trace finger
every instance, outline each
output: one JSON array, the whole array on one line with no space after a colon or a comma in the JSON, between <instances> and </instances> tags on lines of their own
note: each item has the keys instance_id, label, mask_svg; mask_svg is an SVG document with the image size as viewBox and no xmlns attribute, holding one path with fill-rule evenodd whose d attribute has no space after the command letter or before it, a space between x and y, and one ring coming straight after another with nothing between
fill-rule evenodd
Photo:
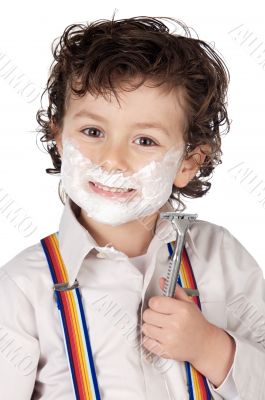
<instances>
[{"instance_id":1,"label":"finger","mask_svg":"<svg viewBox=\"0 0 265 400\"><path fill-rule=\"evenodd\" d=\"M162 291L165 283L165 278L164 277L160 277L159 280L159 285L161 289Z\"/></svg>"},{"instance_id":2,"label":"finger","mask_svg":"<svg viewBox=\"0 0 265 400\"><path fill-rule=\"evenodd\" d=\"M154 296L149 299L148 304L149 308L159 313L170 315L178 312L179 302L181 302L181 300L177 300L177 299L165 296Z\"/></svg>"},{"instance_id":3,"label":"finger","mask_svg":"<svg viewBox=\"0 0 265 400\"><path fill-rule=\"evenodd\" d=\"M161 357L164 357L165 353L163 347L160 343L153 339L149 338L146 336L144 336L144 340L143 340L142 344L148 351L157 355Z\"/></svg>"},{"instance_id":4,"label":"finger","mask_svg":"<svg viewBox=\"0 0 265 400\"><path fill-rule=\"evenodd\" d=\"M177 282L175 291L174 296L174 298L181 300L187 301L189 302L193 301L190 296L186 295L188 294L183 289ZM162 291L163 289L165 284L166 278L162 277L159 278L159 284Z\"/></svg>"},{"instance_id":5,"label":"finger","mask_svg":"<svg viewBox=\"0 0 265 400\"><path fill-rule=\"evenodd\" d=\"M192 298L189 296L187 294L183 288L178 284L177 283L175 290L174 298L176 298L176 299L185 301L189 302L193 302Z\"/></svg>"},{"instance_id":6,"label":"finger","mask_svg":"<svg viewBox=\"0 0 265 400\"><path fill-rule=\"evenodd\" d=\"M153 325L144 323L142 326L142 332L147 336L152 339L159 341L157 342L162 342L163 340L163 335L164 329L161 328Z\"/></svg>"},{"instance_id":7,"label":"finger","mask_svg":"<svg viewBox=\"0 0 265 400\"><path fill-rule=\"evenodd\" d=\"M168 315L162 314L155 311L149 308L148 308L144 311L143 316L143 321L146 323L151 324L158 327L164 327L168 326L169 322L168 319Z\"/></svg>"}]
</instances>

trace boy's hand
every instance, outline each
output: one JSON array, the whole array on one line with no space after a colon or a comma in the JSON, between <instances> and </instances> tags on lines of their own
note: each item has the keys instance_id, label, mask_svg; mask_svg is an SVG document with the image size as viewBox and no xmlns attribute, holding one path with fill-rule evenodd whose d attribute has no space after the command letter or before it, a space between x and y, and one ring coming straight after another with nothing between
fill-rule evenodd
<instances>
[{"instance_id":1,"label":"boy's hand","mask_svg":"<svg viewBox=\"0 0 265 400\"><path fill-rule=\"evenodd\" d=\"M220 329L209 322L204 316L197 305L193 301L185 292L181 286L177 284L174 298L163 296L155 296L149 299L148 305L151 307L146 309L143 314L143 321L142 330L144 334L143 346L148 350L157 355L166 358L174 359L178 361L186 361L194 363L202 357L207 354L207 345L213 338L214 333L216 333L215 329ZM159 283L162 290L166 279L165 278L161 277Z\"/></svg>"}]
</instances>

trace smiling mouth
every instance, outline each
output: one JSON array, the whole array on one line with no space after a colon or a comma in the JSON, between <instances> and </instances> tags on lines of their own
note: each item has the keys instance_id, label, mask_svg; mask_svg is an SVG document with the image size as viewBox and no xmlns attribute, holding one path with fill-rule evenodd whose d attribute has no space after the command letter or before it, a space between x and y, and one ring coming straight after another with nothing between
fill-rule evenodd
<instances>
[{"instance_id":1,"label":"smiling mouth","mask_svg":"<svg viewBox=\"0 0 265 400\"><path fill-rule=\"evenodd\" d=\"M98 182L92 182L91 180L91 183L97 187L98 187L103 190L107 191L116 192L129 192L134 190L136 189L130 188L121 188L111 187L99 184Z\"/></svg>"},{"instance_id":2,"label":"smiling mouth","mask_svg":"<svg viewBox=\"0 0 265 400\"><path fill-rule=\"evenodd\" d=\"M124 188L110 187L103 185L102 185L97 182L95 182L89 181L89 186L90 184L91 189L97 193L107 196L116 197L124 197L131 196L132 193L137 191L135 190L137 189L129 188Z\"/></svg>"}]
</instances>

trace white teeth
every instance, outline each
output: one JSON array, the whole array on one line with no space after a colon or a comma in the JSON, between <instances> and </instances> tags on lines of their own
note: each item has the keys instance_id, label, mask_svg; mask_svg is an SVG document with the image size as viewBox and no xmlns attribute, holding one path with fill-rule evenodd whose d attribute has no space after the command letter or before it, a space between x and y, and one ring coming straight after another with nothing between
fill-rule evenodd
<instances>
[{"instance_id":1,"label":"white teeth","mask_svg":"<svg viewBox=\"0 0 265 400\"><path fill-rule=\"evenodd\" d=\"M95 186L99 187L101 189L106 191L117 192L128 192L129 190L130 189L117 188L104 186L97 183L93 182Z\"/></svg>"}]
</instances>

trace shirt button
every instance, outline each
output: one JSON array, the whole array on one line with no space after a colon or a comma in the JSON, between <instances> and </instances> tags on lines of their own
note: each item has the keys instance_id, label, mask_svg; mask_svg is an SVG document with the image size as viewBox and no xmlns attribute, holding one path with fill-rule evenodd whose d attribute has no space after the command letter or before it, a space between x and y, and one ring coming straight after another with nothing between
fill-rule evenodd
<instances>
[{"instance_id":1,"label":"shirt button","mask_svg":"<svg viewBox=\"0 0 265 400\"><path fill-rule=\"evenodd\" d=\"M100 252L99 251L96 255L97 258L106 258L105 254Z\"/></svg>"}]
</instances>

